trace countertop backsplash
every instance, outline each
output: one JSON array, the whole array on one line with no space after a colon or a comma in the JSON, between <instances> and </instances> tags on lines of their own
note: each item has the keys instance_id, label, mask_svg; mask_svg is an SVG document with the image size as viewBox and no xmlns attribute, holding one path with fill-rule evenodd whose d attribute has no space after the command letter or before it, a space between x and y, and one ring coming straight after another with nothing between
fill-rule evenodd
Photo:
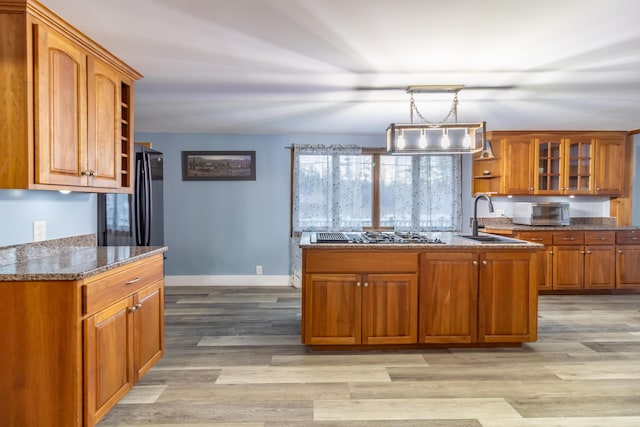
<instances>
[{"instance_id":1,"label":"countertop backsplash","mask_svg":"<svg viewBox=\"0 0 640 427\"><path fill-rule=\"evenodd\" d=\"M616 217L571 217L571 225L586 225L593 226L616 227ZM479 224L487 226L507 226L514 225L511 218L507 217L486 217L478 219Z\"/></svg>"},{"instance_id":2,"label":"countertop backsplash","mask_svg":"<svg viewBox=\"0 0 640 427\"><path fill-rule=\"evenodd\" d=\"M41 241L9 246L0 247L0 266L14 264L26 261L31 259L44 257L58 254L74 250L80 247L89 247L96 246L97 242L97 238L95 234L82 235Z\"/></svg>"}]
</instances>

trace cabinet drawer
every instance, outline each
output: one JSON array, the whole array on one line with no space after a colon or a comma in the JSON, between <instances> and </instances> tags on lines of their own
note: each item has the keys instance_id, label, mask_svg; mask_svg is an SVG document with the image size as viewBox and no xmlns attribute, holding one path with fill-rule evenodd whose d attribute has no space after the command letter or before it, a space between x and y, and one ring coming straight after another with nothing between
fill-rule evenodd
<instances>
[{"instance_id":1,"label":"cabinet drawer","mask_svg":"<svg viewBox=\"0 0 640 427\"><path fill-rule=\"evenodd\" d=\"M611 231L603 231L601 232L597 231L589 232L585 232L584 236L585 244L590 245L611 245L615 244L615 232Z\"/></svg>"},{"instance_id":2,"label":"cabinet drawer","mask_svg":"<svg viewBox=\"0 0 640 427\"><path fill-rule=\"evenodd\" d=\"M548 232L519 232L516 236L517 239L523 240L535 243L547 245L551 245L553 240L552 239L552 233Z\"/></svg>"},{"instance_id":3,"label":"cabinet drawer","mask_svg":"<svg viewBox=\"0 0 640 427\"><path fill-rule=\"evenodd\" d=\"M418 253L376 252L338 251L326 250L321 250L319 251L307 251L305 255L305 271L310 272L353 273L399 272L416 272L418 268Z\"/></svg>"},{"instance_id":4,"label":"cabinet drawer","mask_svg":"<svg viewBox=\"0 0 640 427\"><path fill-rule=\"evenodd\" d=\"M561 232L553 232L553 245L580 245L584 244L584 232L580 231L565 231Z\"/></svg>"},{"instance_id":5,"label":"cabinet drawer","mask_svg":"<svg viewBox=\"0 0 640 427\"><path fill-rule=\"evenodd\" d=\"M133 294L144 287L162 279L163 277L163 264L162 255L158 255L147 259L129 264L120 268L115 269L93 277L86 281L83 288L84 302L84 314L89 314L97 311L121 299Z\"/></svg>"},{"instance_id":6,"label":"cabinet drawer","mask_svg":"<svg viewBox=\"0 0 640 427\"><path fill-rule=\"evenodd\" d=\"M616 234L616 243L621 245L627 244L640 245L640 230L632 230L628 231L618 231Z\"/></svg>"}]
</instances>

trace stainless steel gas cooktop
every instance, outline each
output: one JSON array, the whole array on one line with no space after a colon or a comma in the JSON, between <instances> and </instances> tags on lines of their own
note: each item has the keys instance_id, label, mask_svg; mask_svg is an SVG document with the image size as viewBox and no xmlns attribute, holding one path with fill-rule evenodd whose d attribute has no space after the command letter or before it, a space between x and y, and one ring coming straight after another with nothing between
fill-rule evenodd
<instances>
[{"instance_id":1,"label":"stainless steel gas cooktop","mask_svg":"<svg viewBox=\"0 0 640 427\"><path fill-rule=\"evenodd\" d=\"M445 243L437 238L433 238L424 233L412 232L316 232L311 234L311 243L358 244L443 244Z\"/></svg>"}]
</instances>

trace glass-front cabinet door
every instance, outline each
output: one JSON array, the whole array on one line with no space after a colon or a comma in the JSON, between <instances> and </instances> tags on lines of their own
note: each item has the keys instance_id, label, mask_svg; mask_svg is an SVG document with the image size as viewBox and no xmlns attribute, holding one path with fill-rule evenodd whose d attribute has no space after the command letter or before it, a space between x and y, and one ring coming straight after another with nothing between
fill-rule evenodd
<instances>
[{"instance_id":1,"label":"glass-front cabinet door","mask_svg":"<svg viewBox=\"0 0 640 427\"><path fill-rule=\"evenodd\" d=\"M581 194L593 194L593 167L594 145L591 139L587 137L583 138L579 137L564 138L542 135L535 139L537 169L535 194L542 195Z\"/></svg>"},{"instance_id":2,"label":"glass-front cabinet door","mask_svg":"<svg viewBox=\"0 0 640 427\"><path fill-rule=\"evenodd\" d=\"M550 140L546 138L535 138L537 165L538 164L535 194L562 194L562 178L561 180L563 153L561 140Z\"/></svg>"},{"instance_id":3,"label":"glass-front cabinet door","mask_svg":"<svg viewBox=\"0 0 640 427\"><path fill-rule=\"evenodd\" d=\"M593 187L593 172L592 172L594 145L589 137L583 138L574 138L564 140L566 151L566 156L567 166L565 170L564 189L564 194L591 194Z\"/></svg>"}]
</instances>

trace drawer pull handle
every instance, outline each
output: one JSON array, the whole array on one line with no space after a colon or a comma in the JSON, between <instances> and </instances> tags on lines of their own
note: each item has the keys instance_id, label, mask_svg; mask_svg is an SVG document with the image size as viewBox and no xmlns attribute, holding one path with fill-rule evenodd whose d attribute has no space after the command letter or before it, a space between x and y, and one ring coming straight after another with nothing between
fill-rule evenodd
<instances>
[{"instance_id":1,"label":"drawer pull handle","mask_svg":"<svg viewBox=\"0 0 640 427\"><path fill-rule=\"evenodd\" d=\"M638 240L638 237L632 237L629 239L634 240Z\"/></svg>"},{"instance_id":2,"label":"drawer pull handle","mask_svg":"<svg viewBox=\"0 0 640 427\"><path fill-rule=\"evenodd\" d=\"M532 238L529 240L534 241L541 241L544 239L542 238Z\"/></svg>"},{"instance_id":3,"label":"drawer pull handle","mask_svg":"<svg viewBox=\"0 0 640 427\"><path fill-rule=\"evenodd\" d=\"M564 237L563 240L571 241L575 241L577 239L573 237Z\"/></svg>"},{"instance_id":4,"label":"drawer pull handle","mask_svg":"<svg viewBox=\"0 0 640 427\"><path fill-rule=\"evenodd\" d=\"M125 285L130 285L135 283L141 280L141 278L140 277L136 277L136 278L129 281L125 282Z\"/></svg>"}]
</instances>

